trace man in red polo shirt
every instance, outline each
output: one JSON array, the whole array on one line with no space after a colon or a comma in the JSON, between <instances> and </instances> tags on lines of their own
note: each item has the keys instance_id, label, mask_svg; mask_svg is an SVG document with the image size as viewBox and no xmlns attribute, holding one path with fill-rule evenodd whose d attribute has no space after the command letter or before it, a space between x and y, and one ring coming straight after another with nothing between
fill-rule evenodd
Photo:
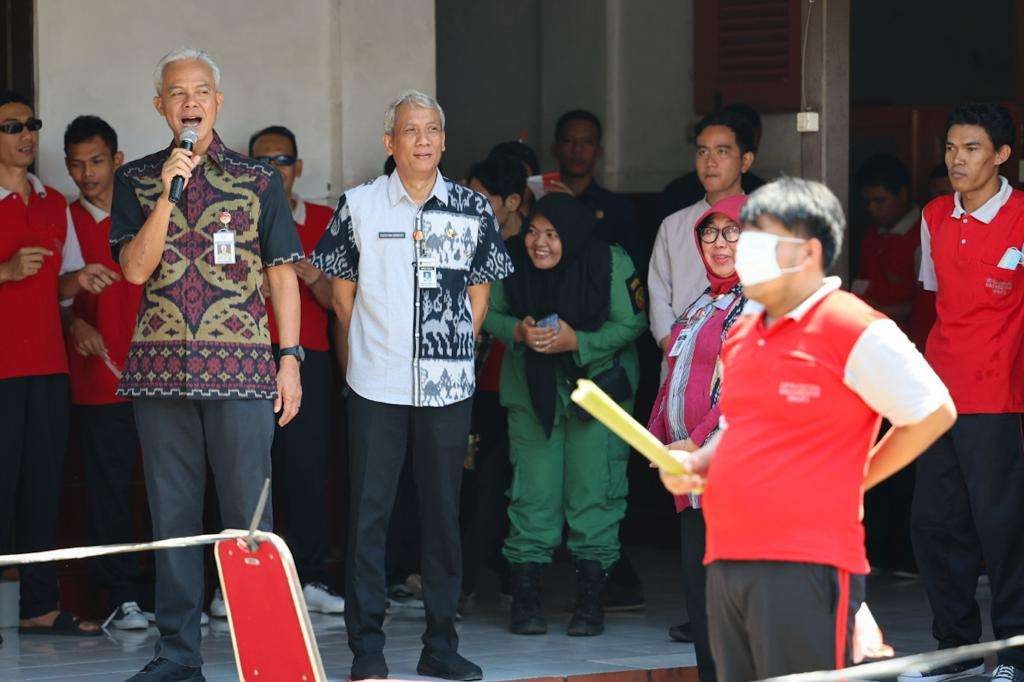
<instances>
[{"instance_id":1,"label":"man in red polo shirt","mask_svg":"<svg viewBox=\"0 0 1024 682\"><path fill-rule=\"evenodd\" d=\"M300 343L305 351L302 376L303 407L291 423L276 428L272 452L276 512L284 518L285 536L294 558L308 609L328 614L344 613L344 599L329 586L330 579L325 566L328 550L328 531L325 487L329 446L332 378L333 374L329 356L328 313L331 303L331 286L329 278L305 259L293 264L299 280L301 312ZM248 155L272 165L280 173L301 243L308 257L325 232L333 214L332 208L305 201L293 192L294 184L302 172L302 160L298 157L295 133L283 126L271 126L257 132L250 138ZM268 319L272 344L276 353L279 346L278 332L272 308L268 306ZM219 592L211 606L211 615L225 616Z\"/></svg>"},{"instance_id":2,"label":"man in red polo shirt","mask_svg":"<svg viewBox=\"0 0 1024 682\"><path fill-rule=\"evenodd\" d=\"M784 177L753 192L742 211L743 230L735 260L750 312L736 323L723 348L722 429L708 446L681 456L693 475L661 478L669 490L678 495L705 486L707 598L711 646L720 681L733 682L839 667L850 662L853 618L864 597L864 575L868 571L861 518L863 493L912 461L955 421L955 411L948 392L904 333L890 320L853 295L839 290L839 278L824 276L840 252L845 221L839 200L822 184ZM875 445L882 417L894 427Z\"/></svg>"},{"instance_id":3,"label":"man in red polo shirt","mask_svg":"<svg viewBox=\"0 0 1024 682\"><path fill-rule=\"evenodd\" d=\"M1015 124L1005 108L990 104L965 104L954 108L947 121L945 161L955 194L936 197L923 210L921 279L926 289L936 292L937 320L927 340L926 357L949 388L960 417L953 429L930 448L918 463L912 518L912 535L919 568L933 612L933 633L941 649L979 642L983 627L975 594L979 573L987 571L992 591L991 622L996 639L1024 634L1024 448L1021 433L1021 414L1024 410L1024 273L1021 266L1021 249L1024 244L1024 196L999 175L999 166L1008 160L1014 141ZM1024 681L1024 649L1001 651L994 679ZM918 680L940 680L981 666L980 660L902 678Z\"/></svg>"},{"instance_id":4,"label":"man in red polo shirt","mask_svg":"<svg viewBox=\"0 0 1024 682\"><path fill-rule=\"evenodd\" d=\"M76 409L89 505L90 542L97 544L136 542L131 506L131 483L137 458L138 440L131 401L115 395L120 368L124 366L137 316L142 287L120 279L98 296L84 291L75 298L67 343L72 402ZM85 260L101 263L120 275L120 266L112 260L109 245L110 217L114 172L124 161L115 132L107 122L95 116L79 116L70 123L64 133L65 163L81 195L70 207L75 229ZM93 562L94 582L106 591L111 625L119 629L146 629L149 623L139 607L140 576L139 557L133 553L99 558Z\"/></svg>"},{"instance_id":5,"label":"man in red polo shirt","mask_svg":"<svg viewBox=\"0 0 1024 682\"><path fill-rule=\"evenodd\" d=\"M54 547L64 458L69 428L68 369L63 337L61 303L75 296L83 287L97 294L118 276L98 263L85 267L64 197L27 171L35 159L41 125L28 99L15 92L0 91L0 317L5 329L0 341L0 431L4 442L0 450L0 552L26 552L46 550ZM21 566L20 573L20 633L27 634L45 633L99 635L98 627L59 609L59 591L54 563Z\"/></svg>"}]
</instances>

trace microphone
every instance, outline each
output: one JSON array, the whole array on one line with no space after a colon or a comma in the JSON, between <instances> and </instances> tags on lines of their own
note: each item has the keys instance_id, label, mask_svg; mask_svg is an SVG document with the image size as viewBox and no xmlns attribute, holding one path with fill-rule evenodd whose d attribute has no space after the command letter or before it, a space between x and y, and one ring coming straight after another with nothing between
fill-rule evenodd
<instances>
[{"instance_id":1,"label":"microphone","mask_svg":"<svg viewBox=\"0 0 1024 682\"><path fill-rule=\"evenodd\" d=\"M194 127L186 127L181 134L180 139L180 147L187 150L191 151L198 140L198 135ZM176 204L180 200L184 187L185 180L183 176L177 175L172 180L169 195L169 202Z\"/></svg>"}]
</instances>

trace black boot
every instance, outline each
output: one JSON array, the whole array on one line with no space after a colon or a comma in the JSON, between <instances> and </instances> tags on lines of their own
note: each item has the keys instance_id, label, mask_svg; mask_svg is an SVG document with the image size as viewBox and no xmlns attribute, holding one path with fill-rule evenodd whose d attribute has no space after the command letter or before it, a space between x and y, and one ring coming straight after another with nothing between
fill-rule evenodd
<instances>
[{"instance_id":1,"label":"black boot","mask_svg":"<svg viewBox=\"0 0 1024 682\"><path fill-rule=\"evenodd\" d=\"M601 601L601 594L607 580L608 574L598 561L575 559L575 567L577 582L577 605L576 610L567 628L567 634L571 636L593 636L602 634L604 630L604 613Z\"/></svg>"},{"instance_id":2,"label":"black boot","mask_svg":"<svg viewBox=\"0 0 1024 682\"><path fill-rule=\"evenodd\" d=\"M547 634L547 624L544 618L541 605L541 575L544 565L537 563L511 564L511 581L513 597L510 618L510 632L523 635Z\"/></svg>"}]
</instances>

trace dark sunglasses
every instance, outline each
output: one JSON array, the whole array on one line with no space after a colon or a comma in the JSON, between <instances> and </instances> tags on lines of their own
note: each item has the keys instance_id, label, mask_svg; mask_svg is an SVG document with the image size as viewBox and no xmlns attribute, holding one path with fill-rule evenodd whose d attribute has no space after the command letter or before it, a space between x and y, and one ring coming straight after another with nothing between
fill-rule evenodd
<instances>
[{"instance_id":1,"label":"dark sunglasses","mask_svg":"<svg viewBox=\"0 0 1024 682\"><path fill-rule=\"evenodd\" d=\"M728 226L722 229L709 226L700 228L699 235L701 241L708 244L713 244L718 240L719 234L722 234L726 242L731 243L737 242L740 236L741 228L737 226Z\"/></svg>"},{"instance_id":2,"label":"dark sunglasses","mask_svg":"<svg viewBox=\"0 0 1024 682\"><path fill-rule=\"evenodd\" d=\"M8 134L20 134L26 127L30 132L35 132L41 129L42 125L42 121L37 118L30 118L24 122L17 121L12 121L0 124L0 132Z\"/></svg>"},{"instance_id":3,"label":"dark sunglasses","mask_svg":"<svg viewBox=\"0 0 1024 682\"><path fill-rule=\"evenodd\" d=\"M276 166L291 166L295 164L297 160L297 157L292 155L281 154L274 156L258 156L254 158L259 161L269 163Z\"/></svg>"}]
</instances>

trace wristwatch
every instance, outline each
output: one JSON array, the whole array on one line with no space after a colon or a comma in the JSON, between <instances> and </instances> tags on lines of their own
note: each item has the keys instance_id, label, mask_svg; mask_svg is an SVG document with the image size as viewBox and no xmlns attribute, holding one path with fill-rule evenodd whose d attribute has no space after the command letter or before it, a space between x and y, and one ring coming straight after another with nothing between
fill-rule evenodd
<instances>
[{"instance_id":1,"label":"wristwatch","mask_svg":"<svg viewBox=\"0 0 1024 682\"><path fill-rule=\"evenodd\" d=\"M279 350L279 357L282 358L286 356L292 356L296 358L300 364L305 360L305 352L301 345L295 345L297 346L284 347Z\"/></svg>"}]
</instances>

